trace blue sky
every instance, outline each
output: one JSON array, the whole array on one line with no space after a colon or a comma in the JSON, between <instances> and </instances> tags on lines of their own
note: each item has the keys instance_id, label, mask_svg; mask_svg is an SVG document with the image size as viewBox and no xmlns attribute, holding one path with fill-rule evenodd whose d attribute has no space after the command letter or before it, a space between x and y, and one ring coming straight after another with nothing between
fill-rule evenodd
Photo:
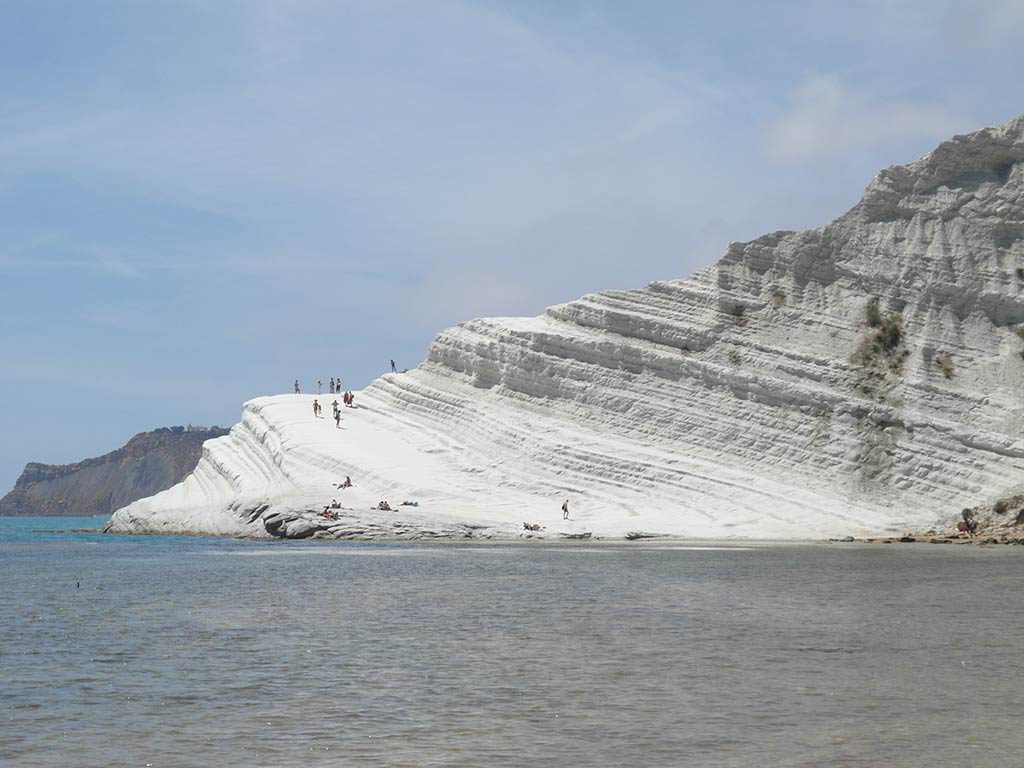
<instances>
[{"instance_id":1,"label":"blue sky","mask_svg":"<svg viewBox=\"0 0 1024 768\"><path fill-rule=\"evenodd\" d=\"M1014 2L537 2L293 1L68 2L6 0L0 7L0 388L5 430L0 446L0 489L10 487L25 461L68 462L116 448L135 432L173 423L233 424L243 400L340 373L351 388L365 386L395 357L401 367L418 364L437 330L473 316L531 314L594 289L638 287L654 279L680 277L718 258L727 244L773 230L821 225L851 206L878 169L922 155L944 137L1009 119L1024 111L1021 83L1024 5Z\"/></svg>"}]
</instances>

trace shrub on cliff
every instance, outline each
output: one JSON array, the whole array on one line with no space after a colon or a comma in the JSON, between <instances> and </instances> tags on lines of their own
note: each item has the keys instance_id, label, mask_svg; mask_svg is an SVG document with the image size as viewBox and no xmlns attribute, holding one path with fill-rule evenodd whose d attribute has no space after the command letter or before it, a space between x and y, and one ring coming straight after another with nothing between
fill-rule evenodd
<instances>
[{"instance_id":1,"label":"shrub on cliff","mask_svg":"<svg viewBox=\"0 0 1024 768\"><path fill-rule=\"evenodd\" d=\"M892 372L897 374L901 373L904 359L909 352L900 349L902 340L902 316L898 313L883 315L879 307L878 297L872 297L867 303L865 311L865 321L871 329L862 339L850 359L851 363L866 368L880 370L888 368Z\"/></svg>"},{"instance_id":2,"label":"shrub on cliff","mask_svg":"<svg viewBox=\"0 0 1024 768\"><path fill-rule=\"evenodd\" d=\"M900 343L902 336L902 319L898 312L887 316L883 319L876 333L876 338L878 342L884 350L894 350Z\"/></svg>"}]
</instances>

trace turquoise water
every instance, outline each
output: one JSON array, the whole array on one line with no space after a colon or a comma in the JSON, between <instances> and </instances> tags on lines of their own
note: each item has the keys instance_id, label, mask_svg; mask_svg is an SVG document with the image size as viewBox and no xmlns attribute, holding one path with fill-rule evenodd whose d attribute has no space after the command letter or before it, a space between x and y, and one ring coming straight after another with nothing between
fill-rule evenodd
<instances>
[{"instance_id":1,"label":"turquoise water","mask_svg":"<svg viewBox=\"0 0 1024 768\"><path fill-rule=\"evenodd\" d=\"M506 544L250 542L194 537L121 537L51 531L100 527L99 519L0 519L0 576L6 593L0 612L0 766L689 766L1019 766L1024 745L1017 718L1023 710L1024 572L1021 548L982 549L946 546L767 545L716 548L645 543Z\"/></svg>"}]
</instances>

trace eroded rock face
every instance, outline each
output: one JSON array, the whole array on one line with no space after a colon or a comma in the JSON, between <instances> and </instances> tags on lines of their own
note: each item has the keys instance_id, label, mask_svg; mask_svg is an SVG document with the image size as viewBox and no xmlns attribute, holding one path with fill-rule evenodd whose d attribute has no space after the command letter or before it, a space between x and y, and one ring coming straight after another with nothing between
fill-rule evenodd
<instances>
[{"instance_id":1,"label":"eroded rock face","mask_svg":"<svg viewBox=\"0 0 1024 768\"><path fill-rule=\"evenodd\" d=\"M137 434L122 448L102 456L67 465L28 464L11 492L0 500L0 516L31 515L72 515L84 516L109 514L120 507L168 488L179 482L197 466L204 441L228 434L227 430L219 427L197 428L173 427Z\"/></svg>"},{"instance_id":2,"label":"eroded rock face","mask_svg":"<svg viewBox=\"0 0 1024 768\"><path fill-rule=\"evenodd\" d=\"M703 536L814 536L903 530L932 521L1024 482L1024 330L1024 116L1004 125L953 138L920 160L880 172L855 208L820 230L772 233L749 243L733 243L719 262L684 280L654 282L644 289L601 292L549 309L537 318L475 319L439 334L422 365L405 375L385 375L360 395L348 437L336 444L299 424L307 403L272 397L246 403L241 426L207 453L192 484L126 510L123 520L159 529L178 524L245 529L238 500L298 488L311 493L341 475L364 478L372 494L414 494L467 519L492 513L511 522L572 495L581 520L598 534L619 535L636 530ZM192 515L198 498L208 515Z\"/></svg>"}]
</instances>

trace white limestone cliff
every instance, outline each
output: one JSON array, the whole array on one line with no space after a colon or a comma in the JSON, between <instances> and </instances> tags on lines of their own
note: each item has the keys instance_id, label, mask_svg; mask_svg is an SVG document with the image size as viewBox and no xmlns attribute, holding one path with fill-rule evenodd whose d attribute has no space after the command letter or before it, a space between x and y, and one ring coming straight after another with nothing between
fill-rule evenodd
<instances>
[{"instance_id":1,"label":"white limestone cliff","mask_svg":"<svg viewBox=\"0 0 1024 768\"><path fill-rule=\"evenodd\" d=\"M415 531L513 533L527 520L560 531L614 536L637 530L701 537L817 538L828 535L882 533L923 526L1024 482L1024 341L1017 331L1024 314L1024 118L952 139L910 165L892 167L877 175L856 207L825 227L801 232L775 232L748 243L733 243L719 262L683 280L655 282L642 289L596 293L549 309L539 317L476 319L439 334L418 369L384 376L356 396L359 408L345 410L341 428L312 416L310 396L277 396L250 401L229 436L208 442L197 470L179 486L116 512L109 530L305 535L318 526L301 514L338 497L348 509L342 521L316 535L357 535L361 532ZM368 512L379 499L417 499L419 507L388 514ZM559 505L569 497L573 520L563 526ZM347 474L357 489L332 489ZM872 297L877 297L877 315L868 322Z\"/></svg>"}]
</instances>

